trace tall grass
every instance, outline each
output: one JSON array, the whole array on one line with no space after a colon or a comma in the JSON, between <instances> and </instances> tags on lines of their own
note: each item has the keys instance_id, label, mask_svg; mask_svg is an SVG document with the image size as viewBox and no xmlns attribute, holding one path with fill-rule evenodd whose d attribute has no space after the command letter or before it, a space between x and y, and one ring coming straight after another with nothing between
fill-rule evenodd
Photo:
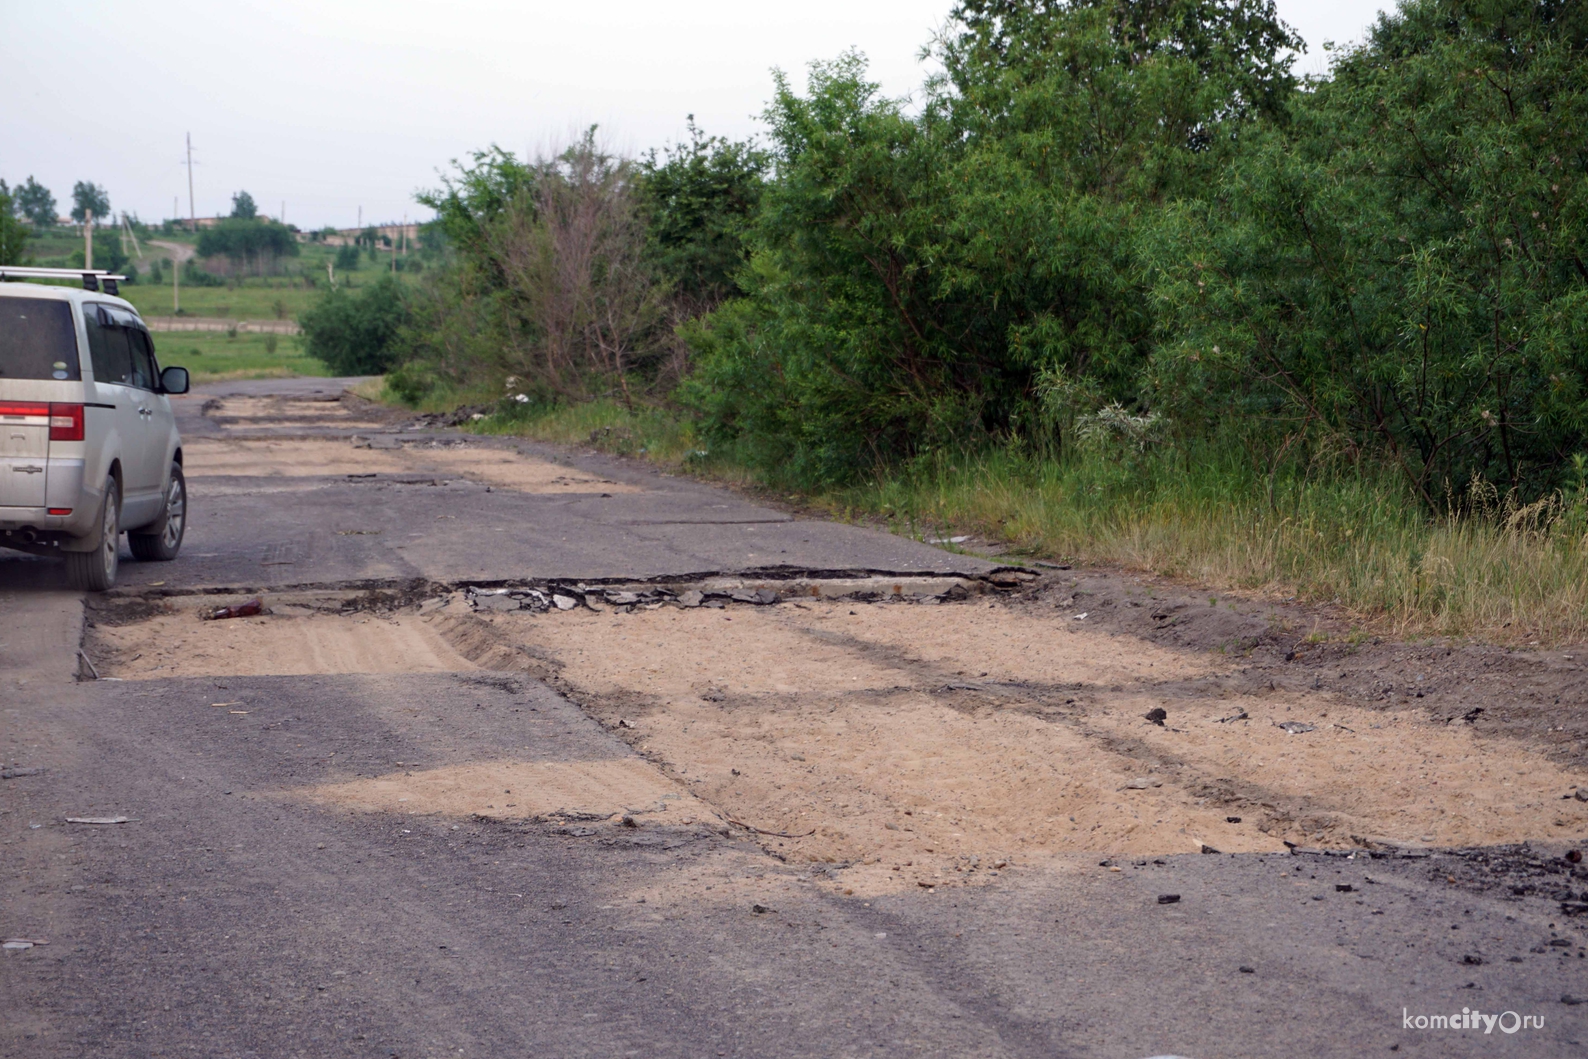
<instances>
[{"instance_id":1,"label":"tall grass","mask_svg":"<svg viewBox=\"0 0 1588 1059\"><path fill-rule=\"evenodd\" d=\"M973 530L1032 554L1113 563L1206 583L1340 604L1400 635L1435 634L1513 640L1579 641L1588 636L1588 547L1582 498L1553 497L1524 508L1480 492L1457 510L1430 517L1390 475L1358 469L1326 475L1280 474L1272 483L1229 454L1187 461L1177 455L1117 462L1099 453L1082 453L1058 462L1005 451L929 455L907 468L828 498L912 527Z\"/></svg>"},{"instance_id":2,"label":"tall grass","mask_svg":"<svg viewBox=\"0 0 1588 1059\"><path fill-rule=\"evenodd\" d=\"M1577 642L1588 638L1588 507L1581 489L1524 507L1478 489L1457 508L1433 516L1411 498L1392 473L1357 467L1310 475L1295 469L1268 477L1236 446L1223 444L1191 455L1168 448L1144 455L1091 448L1056 460L1012 449L934 452L856 486L802 491L799 500L837 514L884 519L898 532L924 538L968 531L1008 543L1024 555L1120 565L1210 585L1338 604L1393 635L1469 636L1504 642ZM586 445L652 459L669 466L742 482L765 481L729 452L707 453L691 422L661 409L628 410L616 402L600 401L491 417L476 429Z\"/></svg>"}]
</instances>

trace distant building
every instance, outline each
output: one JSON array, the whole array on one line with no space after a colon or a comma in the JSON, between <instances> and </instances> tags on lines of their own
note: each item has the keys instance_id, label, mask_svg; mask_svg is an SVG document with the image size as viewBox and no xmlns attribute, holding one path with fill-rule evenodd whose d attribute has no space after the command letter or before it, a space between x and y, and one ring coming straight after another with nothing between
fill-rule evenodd
<instances>
[{"instance_id":1,"label":"distant building","mask_svg":"<svg viewBox=\"0 0 1588 1059\"><path fill-rule=\"evenodd\" d=\"M416 245L419 237L419 231L422 226L420 222L410 222L406 224L395 223L368 225L363 228L338 229L334 234L326 234L323 241L326 245L337 246L352 244L369 229L373 228L377 238L383 237L400 246L405 239L409 247Z\"/></svg>"}]
</instances>

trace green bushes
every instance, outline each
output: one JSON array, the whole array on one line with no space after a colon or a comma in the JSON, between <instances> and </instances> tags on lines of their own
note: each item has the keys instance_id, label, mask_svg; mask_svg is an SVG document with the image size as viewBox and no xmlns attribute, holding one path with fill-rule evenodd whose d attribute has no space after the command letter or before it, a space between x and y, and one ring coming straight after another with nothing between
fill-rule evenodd
<instances>
[{"instance_id":1,"label":"green bushes","mask_svg":"<svg viewBox=\"0 0 1588 1059\"><path fill-rule=\"evenodd\" d=\"M410 317L406 289L392 277L386 275L355 295L341 290L329 290L307 311L300 315L299 322L306 352L329 366L333 372L343 375L377 375L388 371L398 360L398 337Z\"/></svg>"},{"instance_id":2,"label":"green bushes","mask_svg":"<svg viewBox=\"0 0 1588 1059\"><path fill-rule=\"evenodd\" d=\"M1076 379L1088 400L1140 405L1155 338L1149 281L1136 249L1163 203L1198 192L1261 119L1274 112L1293 86L1282 51L1295 43L1266 4L1232 1L1197 4L1193 19L1181 5L968 3L955 10L959 28L937 47L947 78L930 83L918 114L880 95L857 56L812 65L808 93L800 97L781 76L769 111L778 178L767 186L750 240L756 260L739 281L749 290L744 304L726 307L691 332L700 359L688 394L719 441L742 436L768 467L809 480L848 480L928 448L1038 431L1037 382L1045 373Z\"/></svg>"},{"instance_id":3,"label":"green bushes","mask_svg":"<svg viewBox=\"0 0 1588 1059\"><path fill-rule=\"evenodd\" d=\"M1388 460L1429 509L1440 507L1475 475L1528 498L1539 496L1571 478L1570 457L1585 448L1588 406L1588 172L1582 151L1582 129L1588 126L1588 8L1510 0L1477 4L1422 0L1381 21L1367 42L1338 56L1329 79L1295 102L1287 126L1263 129L1224 169L1210 195L1166 210L1142 259L1152 274L1160 337L1149 382L1155 402L1182 418L1203 418L1214 409L1248 408L1274 417L1276 435L1354 446Z\"/></svg>"},{"instance_id":4,"label":"green bushes","mask_svg":"<svg viewBox=\"0 0 1588 1059\"><path fill-rule=\"evenodd\" d=\"M816 486L851 483L938 451L1011 445L1059 459L1098 436L1143 427L1142 449L1187 454L1216 437L1259 454L1275 469L1391 467L1425 516L1469 501L1473 475L1526 503L1562 486L1588 442L1588 244L1588 7L1551 0L1408 0L1311 83L1291 75L1296 39L1268 0L963 0L933 47L942 69L911 106L882 96L856 55L814 65L804 92L777 76L766 150L702 136L635 165L601 151L590 136L557 158L524 163L497 149L478 154L424 201L436 208L451 264L425 272L403 348L416 360L405 387L495 392L508 375L538 400L676 401L691 412L712 449L731 448L779 482Z\"/></svg>"}]
</instances>

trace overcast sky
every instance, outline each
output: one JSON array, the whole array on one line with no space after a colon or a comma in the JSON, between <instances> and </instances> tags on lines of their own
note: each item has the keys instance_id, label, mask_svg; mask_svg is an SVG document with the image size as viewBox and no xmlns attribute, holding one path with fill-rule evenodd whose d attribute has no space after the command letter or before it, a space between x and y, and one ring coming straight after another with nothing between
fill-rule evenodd
<instances>
[{"instance_id":1,"label":"overcast sky","mask_svg":"<svg viewBox=\"0 0 1588 1059\"><path fill-rule=\"evenodd\" d=\"M183 136L193 135L195 208L200 216L229 211L231 192L246 188L264 211L304 227L371 222L426 215L411 197L451 160L494 142L519 153L543 151L596 122L611 146L632 153L679 139L691 112L706 131L738 137L757 132L775 66L799 76L808 62L856 46L868 56L874 76L891 96L912 92L923 79L920 49L941 24L953 0L804 0L776 5L744 0L545 2L541 0L278 0L149 0L142 2L0 0L0 177L14 184L31 174L53 191L65 214L74 181L91 180L107 187L114 209L135 212L147 221L189 212ZM1281 13L1310 43L1300 71L1324 72L1323 40L1358 40L1384 3L1373 0L1278 0Z\"/></svg>"}]
</instances>

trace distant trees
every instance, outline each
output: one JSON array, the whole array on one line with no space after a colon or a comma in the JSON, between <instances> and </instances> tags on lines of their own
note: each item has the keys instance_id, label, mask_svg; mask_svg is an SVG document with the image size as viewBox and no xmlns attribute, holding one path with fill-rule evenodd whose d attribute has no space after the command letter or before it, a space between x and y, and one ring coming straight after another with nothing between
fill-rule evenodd
<instances>
[{"instance_id":1,"label":"distant trees","mask_svg":"<svg viewBox=\"0 0 1588 1059\"><path fill-rule=\"evenodd\" d=\"M199 256L210 258L225 257L234 272L252 272L261 275L274 268L282 257L298 256L300 250L296 237L285 225L256 218L252 219L228 218L200 232L197 248Z\"/></svg>"},{"instance_id":2,"label":"distant trees","mask_svg":"<svg viewBox=\"0 0 1588 1059\"><path fill-rule=\"evenodd\" d=\"M102 187L90 182L78 181L73 188L73 208L69 216L79 224L85 223L89 215L100 221L109 216L111 207L107 191Z\"/></svg>"},{"instance_id":3,"label":"distant trees","mask_svg":"<svg viewBox=\"0 0 1588 1059\"><path fill-rule=\"evenodd\" d=\"M360 264L360 256L357 246L350 244L343 244L338 248L334 262L334 268L346 271L352 271L358 269Z\"/></svg>"},{"instance_id":4,"label":"distant trees","mask_svg":"<svg viewBox=\"0 0 1588 1059\"><path fill-rule=\"evenodd\" d=\"M255 201L245 189L235 193L232 197L232 209L230 218L240 220L255 220L257 216L257 209Z\"/></svg>"},{"instance_id":5,"label":"distant trees","mask_svg":"<svg viewBox=\"0 0 1588 1059\"><path fill-rule=\"evenodd\" d=\"M21 215L37 228L46 228L55 225L57 218L57 204L53 194L30 175L25 182L17 186L13 194L16 206Z\"/></svg>"}]
</instances>

